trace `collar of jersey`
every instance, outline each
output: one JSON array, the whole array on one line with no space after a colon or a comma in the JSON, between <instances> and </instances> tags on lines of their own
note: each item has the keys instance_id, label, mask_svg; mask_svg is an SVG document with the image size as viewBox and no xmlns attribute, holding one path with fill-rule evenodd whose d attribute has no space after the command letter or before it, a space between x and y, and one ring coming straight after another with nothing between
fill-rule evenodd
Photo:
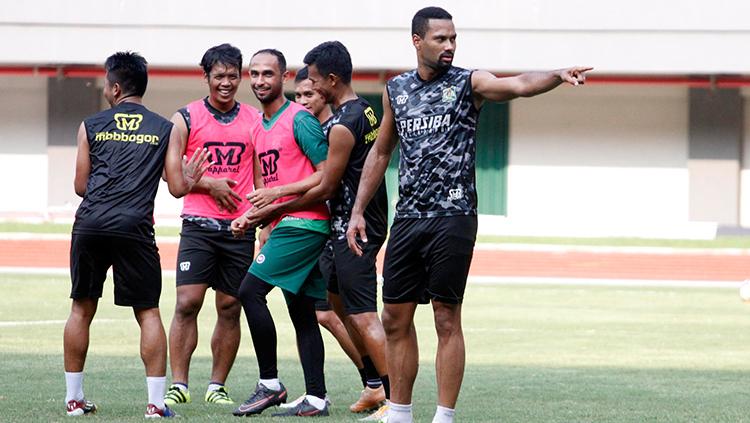
<instances>
[{"instance_id":1,"label":"collar of jersey","mask_svg":"<svg viewBox=\"0 0 750 423\"><path fill-rule=\"evenodd\" d=\"M280 116L289 106L291 102L287 99L286 101L279 109L271 118L272 119L267 120L263 114L262 122L265 130L271 129Z\"/></svg>"}]
</instances>

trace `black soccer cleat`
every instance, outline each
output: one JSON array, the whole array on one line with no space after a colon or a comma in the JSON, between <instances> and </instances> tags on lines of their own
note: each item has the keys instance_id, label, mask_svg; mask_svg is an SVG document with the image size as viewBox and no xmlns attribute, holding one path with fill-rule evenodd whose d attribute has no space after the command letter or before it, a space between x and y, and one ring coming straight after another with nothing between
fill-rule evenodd
<instances>
[{"instance_id":1,"label":"black soccer cleat","mask_svg":"<svg viewBox=\"0 0 750 423\"><path fill-rule=\"evenodd\" d=\"M233 411L232 415L239 416L246 416L259 414L266 409L286 402L287 398L287 392L283 384L280 384L280 390L273 390L268 388L262 384L258 383L254 392L246 401Z\"/></svg>"}]
</instances>

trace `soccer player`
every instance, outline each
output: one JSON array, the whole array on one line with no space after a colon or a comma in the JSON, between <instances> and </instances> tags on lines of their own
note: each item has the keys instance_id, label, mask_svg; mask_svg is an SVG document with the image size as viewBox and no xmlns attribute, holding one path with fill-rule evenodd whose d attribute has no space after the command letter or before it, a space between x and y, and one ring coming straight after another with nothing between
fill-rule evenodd
<instances>
[{"instance_id":1,"label":"soccer player","mask_svg":"<svg viewBox=\"0 0 750 423\"><path fill-rule=\"evenodd\" d=\"M318 300L315 304L317 322L331 333L337 341L342 349L353 362L365 384L367 380L361 356L351 339L343 322L333 310L328 300ZM308 78L308 67L304 67L295 74L295 101L302 105L316 117L323 128L324 133L327 132L327 123L333 115L324 98L312 87L312 83ZM329 239L319 261L320 269L325 280L329 281L333 273L332 246ZM304 399L304 395L296 400L279 406L285 408L295 407L298 403Z\"/></svg>"},{"instance_id":2,"label":"soccer player","mask_svg":"<svg viewBox=\"0 0 750 423\"><path fill-rule=\"evenodd\" d=\"M418 365L417 337L413 321L416 306L424 294L431 300L438 339L436 370L439 403L432 422L452 422L464 371L465 351L461 323L461 306L476 236L477 222L475 179L475 136L477 117L484 101L507 101L517 97L529 97L546 92L565 82L575 85L583 84L588 67L579 67L500 78L486 71L472 71L452 66L456 45L456 31L450 14L441 8L429 7L417 12L412 21L412 41L417 53L417 68L388 80L383 95L384 114L379 136L366 161L347 233L350 248L358 254L370 243L365 208L380 185L396 142L400 139L399 190L400 197L385 257L383 294L384 308L382 317L387 339L388 368L393 377L388 423L412 422L412 391Z\"/></svg>"},{"instance_id":3,"label":"soccer player","mask_svg":"<svg viewBox=\"0 0 750 423\"><path fill-rule=\"evenodd\" d=\"M206 168L206 150L197 150L190 160L183 159L179 141L172 138L172 123L142 106L148 80L146 59L135 53L119 52L107 58L104 67L106 72L103 93L111 108L86 118L80 125L77 137L78 148L74 184L76 194L83 197L72 230L71 250L72 308L64 330L64 358L67 414L74 417L96 412L94 403L85 399L83 388L83 370L89 344L89 329L102 293L107 271L112 266L114 275L114 301L116 305L132 307L140 329L140 354L145 366L148 398L145 417L171 417L175 414L163 403L166 375L167 342L158 306L161 290L161 268L153 228L154 200L162 171L167 173L169 191L176 197L184 196L201 177Z\"/></svg>"},{"instance_id":4,"label":"soccer player","mask_svg":"<svg viewBox=\"0 0 750 423\"><path fill-rule=\"evenodd\" d=\"M321 182L298 198L251 210L248 216L251 222L263 221L269 217L290 212L325 199L331 198L333 256L335 277L329 285L329 300L353 328L349 336L359 346L363 361L370 360L375 369L373 383L366 386L359 401L353 405L352 411L364 411L375 408L389 395L389 382L385 354L385 335L376 311L377 282L375 268L376 256L385 238L387 214L387 197L385 184L380 185L366 212L372 241L361 256L354 255L347 246L345 235L351 208L357 192L360 174L366 157L378 133L378 121L373 110L365 100L357 96L351 87L352 63L345 45L333 40L322 44L309 51L304 60L308 67L308 76L314 86L336 110L328 128L329 151ZM383 407L370 418L378 419L387 411L387 407ZM255 193L249 197L252 203L264 204L268 201L258 202Z\"/></svg>"},{"instance_id":5,"label":"soccer player","mask_svg":"<svg viewBox=\"0 0 750 423\"><path fill-rule=\"evenodd\" d=\"M347 322L346 331L340 336L358 349L350 353L344 348L356 365L362 379L363 387L361 397L349 407L352 412L362 412L377 408L384 400L386 395L380 375L386 375L384 356L384 334L376 313L376 279L374 261L378 250L372 249L372 256L365 260L352 256L345 244L343 229L336 233L336 227L343 228L348 217L346 199L353 199L359 179L359 172L377 131L377 120L371 107L351 90L351 60L347 50L341 43L325 43L313 51L310 57L317 71L315 88L309 77L308 66L299 73L306 79L298 83L295 93L315 115L318 109L328 111L327 102L338 109L323 125L324 132L329 133L332 127L340 124L345 130L336 129L333 137L329 136L329 145L337 145L335 149L329 148L329 156L333 151L348 157L347 168L341 190L335 189L337 182L330 178L326 180L339 194L329 203L335 213L333 222L341 222L333 228L335 239L328 241L320 260L321 270L327 282L330 301L316 303L319 324L328 320L339 323L342 318ZM370 342L370 347L374 348L376 359L380 358L381 369L376 368L360 335L360 329L366 336L371 325L374 330L375 343ZM372 202L376 227L380 222L384 233L386 214L377 213L376 203ZM345 281L345 302L361 304L346 308L339 294L339 280ZM332 85L324 84L321 67L335 75L336 83ZM338 260L334 260L334 243L340 244ZM383 189L380 207L386 208L386 193ZM347 317L348 311L357 307L365 311L353 313L351 317ZM330 312L330 303L334 304L337 313ZM371 133L371 140L369 144L364 138ZM356 289L360 290L357 298L352 298ZM328 311L322 312L320 307L327 307ZM340 345L345 346L337 335ZM329 160L328 171L332 170Z\"/></svg>"},{"instance_id":6,"label":"soccer player","mask_svg":"<svg viewBox=\"0 0 750 423\"><path fill-rule=\"evenodd\" d=\"M304 67L295 74L295 101L303 106L317 118L325 132L328 122L333 115L330 108L320 93L313 88L312 83L308 77L308 67Z\"/></svg>"},{"instance_id":7,"label":"soccer player","mask_svg":"<svg viewBox=\"0 0 750 423\"><path fill-rule=\"evenodd\" d=\"M276 331L273 319L266 303L267 294L275 287L281 288L285 297L290 317L295 329L297 344L305 378L306 396L297 406L275 414L282 416L328 416L323 366L324 362L324 345L316 318L314 305L317 300L325 299L325 284L318 267L318 259L329 233L329 213L324 203L320 202L304 209L278 217L265 230L273 229L242 282L239 293L250 330L261 376L254 393L232 413L238 416L257 414L272 406L286 402L287 393L278 376ZM257 51L250 61L251 86L256 97L262 105L262 121L253 126L252 135L255 146L256 173L260 173L265 187L283 193L279 201L285 201L285 190L300 192L318 183L328 150L325 137L317 119L302 106L283 97L283 83L287 76L286 61L282 53L273 49ZM232 222L233 231L239 234L250 227L247 213ZM254 208L267 207L254 204Z\"/></svg>"},{"instance_id":8,"label":"soccer player","mask_svg":"<svg viewBox=\"0 0 750 423\"><path fill-rule=\"evenodd\" d=\"M237 102L235 96L241 81L242 55L239 49L227 43L207 49L200 62L209 90L208 96L192 102L173 115L172 120L181 148L188 154L206 147L214 163L201 180L184 199L182 228L177 260L176 283L176 307L169 334L169 352L172 382L164 400L169 405L191 402L188 386L190 361L198 340L197 318L209 286L215 291L215 304L217 318L211 342L213 363L210 379L204 399L208 403L229 404L233 403L224 384L234 362L240 343L240 321L241 307L237 291L246 271L252 262L254 246L254 231L236 239L231 232L231 221L244 213L250 207L244 195L253 189L253 145L250 138L251 127L259 118L259 111L251 106Z\"/></svg>"}]
</instances>

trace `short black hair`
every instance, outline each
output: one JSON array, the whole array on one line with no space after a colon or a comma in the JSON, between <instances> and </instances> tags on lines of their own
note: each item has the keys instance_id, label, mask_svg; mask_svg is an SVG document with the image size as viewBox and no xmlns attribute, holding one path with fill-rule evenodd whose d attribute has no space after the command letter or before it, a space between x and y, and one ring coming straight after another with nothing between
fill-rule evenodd
<instances>
[{"instance_id":1,"label":"short black hair","mask_svg":"<svg viewBox=\"0 0 750 423\"><path fill-rule=\"evenodd\" d=\"M417 12L412 19L412 34L416 34L423 39L428 28L428 23L429 19L443 19L452 20L452 15L445 10L439 7L425 7Z\"/></svg>"},{"instance_id":2,"label":"short black hair","mask_svg":"<svg viewBox=\"0 0 750 423\"><path fill-rule=\"evenodd\" d=\"M212 47L205 52L199 65L203 68L205 75L209 75L209 74L215 64L219 63L228 66L234 66L241 74L243 60L241 51L238 48L226 43Z\"/></svg>"},{"instance_id":3,"label":"short black hair","mask_svg":"<svg viewBox=\"0 0 750 423\"><path fill-rule=\"evenodd\" d=\"M329 41L320 44L308 52L303 60L306 65L315 65L318 69L321 75L336 74L346 84L351 83L352 73L352 64L351 57L346 47L340 41Z\"/></svg>"},{"instance_id":4,"label":"short black hair","mask_svg":"<svg viewBox=\"0 0 750 423\"><path fill-rule=\"evenodd\" d=\"M148 81L147 60L135 52L126 51L124 52L118 52L108 57L105 62L104 66L106 73L106 77L110 84L118 83L122 89L124 96L135 96L142 97L145 93Z\"/></svg>"},{"instance_id":5,"label":"short black hair","mask_svg":"<svg viewBox=\"0 0 750 423\"><path fill-rule=\"evenodd\" d=\"M306 66L297 71L297 72L295 76L295 83L299 83L304 80L308 79L309 73L308 75L308 70L307 66Z\"/></svg>"},{"instance_id":6,"label":"short black hair","mask_svg":"<svg viewBox=\"0 0 750 423\"><path fill-rule=\"evenodd\" d=\"M254 53L252 57L254 57L260 54L268 54L276 56L279 66L280 72L283 74L287 69L287 63L284 55L279 50L271 48L262 49Z\"/></svg>"}]
</instances>

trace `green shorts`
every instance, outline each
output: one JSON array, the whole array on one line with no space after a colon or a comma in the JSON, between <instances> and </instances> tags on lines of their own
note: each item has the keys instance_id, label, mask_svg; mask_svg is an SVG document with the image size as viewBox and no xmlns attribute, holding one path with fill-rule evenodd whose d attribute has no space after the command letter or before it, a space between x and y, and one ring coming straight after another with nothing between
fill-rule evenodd
<instances>
[{"instance_id":1,"label":"green shorts","mask_svg":"<svg viewBox=\"0 0 750 423\"><path fill-rule=\"evenodd\" d=\"M319 269L318 260L329 235L316 227L327 228L328 221L320 221L325 222L325 226L317 225L312 229L308 224L303 227L295 222L288 222L284 219L272 232L269 238L250 267L248 272L266 282L282 289L285 294L305 295L317 299L326 299L326 283Z\"/></svg>"}]
</instances>

